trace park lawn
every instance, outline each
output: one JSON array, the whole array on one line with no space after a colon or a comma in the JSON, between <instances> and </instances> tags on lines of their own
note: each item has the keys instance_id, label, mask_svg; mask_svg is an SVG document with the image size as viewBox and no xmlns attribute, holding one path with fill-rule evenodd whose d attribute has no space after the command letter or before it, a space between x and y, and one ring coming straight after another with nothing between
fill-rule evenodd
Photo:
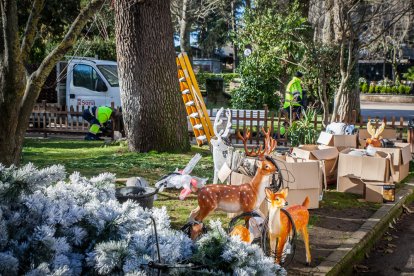
<instances>
[{"instance_id":1,"label":"park lawn","mask_svg":"<svg viewBox=\"0 0 414 276\"><path fill-rule=\"evenodd\" d=\"M213 174L213 166L212 155L207 147L192 146L191 151L187 153L159 153L155 152L143 153L135 153L129 152L125 144L105 144L101 141L92 141L57 139L26 139L23 150L22 163L25 164L31 162L40 168L56 164L61 164L65 166L68 173L78 171L84 176L90 177L105 172L115 173L117 178L136 176L144 177L152 185L164 175L175 170L184 168L187 163L196 153L200 153L203 157L195 168L192 174L201 177L208 177L211 181ZM192 194L183 201L178 200L179 190L169 189L159 194L153 205L157 207L166 206L171 219L172 227L178 228L184 225L192 209L197 207L196 195ZM321 206L329 208L370 208L377 209L381 205L357 201L358 196L345 193L330 192L325 193ZM220 218L226 227L229 220L224 212L216 212L208 217L212 219ZM312 216L310 224L316 223L318 219Z\"/></svg>"}]
</instances>

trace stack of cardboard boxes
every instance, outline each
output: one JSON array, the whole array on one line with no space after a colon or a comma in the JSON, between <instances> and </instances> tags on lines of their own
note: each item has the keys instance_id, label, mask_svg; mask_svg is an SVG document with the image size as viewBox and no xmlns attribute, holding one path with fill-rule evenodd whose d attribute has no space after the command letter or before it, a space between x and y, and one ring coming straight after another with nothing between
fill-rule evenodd
<instances>
[{"instance_id":1,"label":"stack of cardboard boxes","mask_svg":"<svg viewBox=\"0 0 414 276\"><path fill-rule=\"evenodd\" d=\"M394 141L394 148L374 148L369 156L364 149L367 138L371 137L365 129L359 130L359 145L360 149L355 149L356 147L345 149L340 152L338 162L338 170L337 189L341 192L346 192L363 195L365 200L371 202L385 202L394 201L395 197L395 183L401 181L408 175L411 156L409 144L405 143L396 142L396 131L393 129L387 129L381 134L383 138Z\"/></svg>"},{"instance_id":2,"label":"stack of cardboard boxes","mask_svg":"<svg viewBox=\"0 0 414 276\"><path fill-rule=\"evenodd\" d=\"M288 201L289 206L293 205L302 204L307 195L310 199L310 209L319 208L319 203L328 184L336 182L338 191L358 194L363 196L366 201L375 202L385 202L394 200L395 190L394 182L399 182L407 176L409 171L409 163L411 159L410 144L395 142L395 148L377 148L374 155L370 156L362 149L365 145L365 140L370 137L366 130L360 130L359 135L333 135L325 132L321 133L317 141L318 145L305 145L293 148L290 155L273 155L280 168L285 183L289 188ZM250 182L252 178L243 174L232 172L230 177L232 185L236 185ZM392 129L385 129L381 136L395 141L396 131ZM260 209L262 213L267 214L267 203L265 200ZM271 184L271 177L267 181Z\"/></svg>"}]
</instances>

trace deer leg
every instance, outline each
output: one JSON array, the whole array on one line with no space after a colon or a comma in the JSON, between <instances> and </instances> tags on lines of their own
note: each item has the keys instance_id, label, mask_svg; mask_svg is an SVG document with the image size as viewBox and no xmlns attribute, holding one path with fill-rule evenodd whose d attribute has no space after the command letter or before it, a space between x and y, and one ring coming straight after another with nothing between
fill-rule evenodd
<instances>
[{"instance_id":1,"label":"deer leg","mask_svg":"<svg viewBox=\"0 0 414 276\"><path fill-rule=\"evenodd\" d=\"M306 261L307 265L310 265L311 261L311 256L309 244L309 236L308 231L306 226L304 226L301 230L303 239L304 241L306 252Z\"/></svg>"},{"instance_id":2,"label":"deer leg","mask_svg":"<svg viewBox=\"0 0 414 276\"><path fill-rule=\"evenodd\" d=\"M212 211L216 209L216 207L214 206L209 207L205 206L207 207L201 208L199 206L199 210L196 216L195 215L195 220L199 222L202 222L205 217Z\"/></svg>"},{"instance_id":3,"label":"deer leg","mask_svg":"<svg viewBox=\"0 0 414 276\"><path fill-rule=\"evenodd\" d=\"M284 246L286 242L286 235L283 235L278 238L278 240L276 254L276 263L280 263L283 259L283 252Z\"/></svg>"},{"instance_id":4,"label":"deer leg","mask_svg":"<svg viewBox=\"0 0 414 276\"><path fill-rule=\"evenodd\" d=\"M276 255L276 246L278 237L274 234L270 234L269 232L270 244L270 254L275 253ZM277 255L276 257L276 263L277 261Z\"/></svg>"},{"instance_id":5,"label":"deer leg","mask_svg":"<svg viewBox=\"0 0 414 276\"><path fill-rule=\"evenodd\" d=\"M198 205L197 208L193 209L190 214L188 221L191 222L195 221L195 217L198 215L200 208Z\"/></svg>"}]
</instances>

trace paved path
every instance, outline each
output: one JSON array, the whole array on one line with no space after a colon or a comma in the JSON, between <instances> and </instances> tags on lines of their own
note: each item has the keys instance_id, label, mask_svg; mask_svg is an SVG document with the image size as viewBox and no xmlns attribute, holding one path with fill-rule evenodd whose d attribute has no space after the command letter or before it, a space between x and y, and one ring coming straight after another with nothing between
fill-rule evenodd
<instances>
[{"instance_id":1,"label":"paved path","mask_svg":"<svg viewBox=\"0 0 414 276\"><path fill-rule=\"evenodd\" d=\"M395 116L397 121L401 115L405 120L414 119L414 104L394 103L388 103L366 102L361 102L361 112L364 117L368 116L373 117L377 116L382 117L386 116L389 121L393 115Z\"/></svg>"},{"instance_id":2,"label":"paved path","mask_svg":"<svg viewBox=\"0 0 414 276\"><path fill-rule=\"evenodd\" d=\"M374 251L369 254L369 258L364 261L362 264L370 269L363 273L355 273L355 275L373 275L378 276L385 275L389 276L394 275L414 275L414 214L408 214L402 216L401 220L395 225L395 229L391 229L384 235L382 239L375 247ZM411 204L410 208L414 210L414 204Z\"/></svg>"}]
</instances>

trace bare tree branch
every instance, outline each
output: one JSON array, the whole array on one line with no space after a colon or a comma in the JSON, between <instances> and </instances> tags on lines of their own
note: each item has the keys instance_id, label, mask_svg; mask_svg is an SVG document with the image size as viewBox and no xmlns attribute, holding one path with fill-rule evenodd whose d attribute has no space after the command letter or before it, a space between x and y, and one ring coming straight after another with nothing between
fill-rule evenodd
<instances>
[{"instance_id":1,"label":"bare tree branch","mask_svg":"<svg viewBox=\"0 0 414 276\"><path fill-rule=\"evenodd\" d=\"M21 107L22 120L18 121L25 123L24 119L26 114L31 112L33 104L35 100L40 92L39 86L43 84L48 75L57 62L62 59L65 53L72 48L81 32L88 20L102 6L106 0L92 0L86 7L82 9L80 13L72 24L66 35L60 43L42 62L37 70L31 74L27 82L26 88Z\"/></svg>"},{"instance_id":2,"label":"bare tree branch","mask_svg":"<svg viewBox=\"0 0 414 276\"><path fill-rule=\"evenodd\" d=\"M27 21L25 30L22 41L20 53L21 57L21 60L26 61L29 55L31 49L35 40L38 22L40 18L40 14L44 6L44 0L34 0L32 8L29 17Z\"/></svg>"}]
</instances>

